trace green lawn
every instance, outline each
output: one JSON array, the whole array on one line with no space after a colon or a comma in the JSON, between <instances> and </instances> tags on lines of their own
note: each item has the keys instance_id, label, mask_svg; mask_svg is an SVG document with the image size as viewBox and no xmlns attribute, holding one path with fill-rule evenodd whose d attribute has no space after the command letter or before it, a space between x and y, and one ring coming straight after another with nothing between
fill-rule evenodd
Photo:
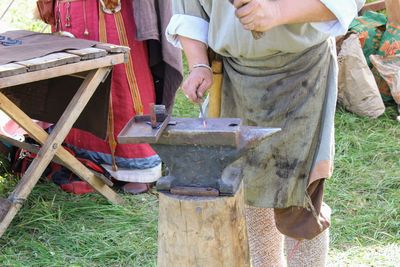
<instances>
[{"instance_id":1,"label":"green lawn","mask_svg":"<svg viewBox=\"0 0 400 267\"><path fill-rule=\"evenodd\" d=\"M0 241L0 266L155 266L157 246L157 199L154 195L124 196L127 203L123 206L112 206L99 195L75 196L62 192L54 185L43 181L36 187L21 211ZM326 202L333 208L330 260L332 266L396 266L400 257L400 217L399 206L400 194L399 190L400 184L399 172L400 166L400 128L397 121L393 121L394 109L390 108L382 118L375 120L360 118L341 110L337 111L337 150L335 176L327 183ZM4 195L15 182L13 177L6 175L0 178L0 195ZM179 94L176 113L187 115L191 104L182 102L183 98Z\"/></svg>"},{"instance_id":2,"label":"green lawn","mask_svg":"<svg viewBox=\"0 0 400 267\"><path fill-rule=\"evenodd\" d=\"M127 203L122 206L114 206L98 195L74 196L61 191L53 184L43 181L33 190L29 198L5 234L0 240L0 266L155 266L157 250L157 213L158 201L155 195L123 196ZM339 109L336 115L336 152L334 177L326 183L326 201L333 210L331 234L330 266L399 266L400 256L400 124L394 120L396 110L392 105L381 118L376 120L359 117ZM197 116L197 108L191 104L179 92L174 112L175 116L192 117ZM6 196L17 180L7 173L6 161L2 160L0 166L0 196ZM13 25L42 29L42 24L28 22L22 13L12 9L10 14L19 14L12 17L5 17L6 21L11 21ZM16 6L22 6L27 10L33 1L16 0ZM0 17L6 5L8 1L3 0L0 4Z\"/></svg>"}]
</instances>

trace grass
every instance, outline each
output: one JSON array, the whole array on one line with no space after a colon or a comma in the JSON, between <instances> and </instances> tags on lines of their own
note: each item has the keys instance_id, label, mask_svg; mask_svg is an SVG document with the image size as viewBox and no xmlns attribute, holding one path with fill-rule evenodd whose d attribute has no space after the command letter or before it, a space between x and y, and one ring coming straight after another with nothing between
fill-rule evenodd
<instances>
[{"instance_id":1,"label":"grass","mask_svg":"<svg viewBox=\"0 0 400 267\"><path fill-rule=\"evenodd\" d=\"M99 195L74 196L60 191L55 185L42 181L34 189L27 202L0 241L0 266L155 266L157 246L157 199L154 195L132 196L123 196L127 203L122 206L112 206ZM394 108L389 108L383 117L377 120L358 117L340 109L336 116L337 138L337 148L335 176L327 182L326 201L333 209L331 237L330 266L396 266L400 257L399 193L400 181L399 175L400 163L400 130L397 122L393 120ZM197 110L178 93L175 114L190 116L189 110L197 116ZM15 183L15 178L9 175L0 177L0 194L4 195Z\"/></svg>"},{"instance_id":2,"label":"grass","mask_svg":"<svg viewBox=\"0 0 400 267\"><path fill-rule=\"evenodd\" d=\"M330 253L332 263L342 263L349 266L357 265L376 266L396 266L400 259L400 211L399 207L400 195L400 128L398 122L394 121L395 110L392 106L381 118L374 120L359 117L339 109L336 115L336 152L334 177L328 181L325 200L333 209L331 233L331 241L332 247Z\"/></svg>"},{"instance_id":3,"label":"grass","mask_svg":"<svg viewBox=\"0 0 400 267\"><path fill-rule=\"evenodd\" d=\"M146 195L134 197L125 197L126 203L122 206L111 205L103 198L95 194L83 196L73 196L60 191L55 185L47 183L40 183L34 190L26 204L0 241L0 266L155 266L155 257L157 249L157 198L151 195Z\"/></svg>"},{"instance_id":4,"label":"grass","mask_svg":"<svg viewBox=\"0 0 400 267\"><path fill-rule=\"evenodd\" d=\"M54 185L42 180L35 188L25 204L0 241L0 266L156 266L158 201L155 195L123 196L127 203L122 206L113 206L96 193L83 196L75 196L62 192ZM336 152L334 177L326 183L326 201L333 210L329 266L399 266L400 258L400 130L399 123L394 120L395 110L393 106L388 108L385 114L377 120L362 118L339 109L336 115ZM198 112L197 107L188 102L180 91L177 96L174 115L182 117L196 117ZM0 196L6 196L16 183L16 178L8 174L6 161L0 159ZM35 30L41 30L43 26L40 22L27 22L24 14L11 8L11 15L3 18L14 25ZM28 10L33 1L16 0L14 5ZM5 5L7 1L0 1L0 16Z\"/></svg>"}]
</instances>

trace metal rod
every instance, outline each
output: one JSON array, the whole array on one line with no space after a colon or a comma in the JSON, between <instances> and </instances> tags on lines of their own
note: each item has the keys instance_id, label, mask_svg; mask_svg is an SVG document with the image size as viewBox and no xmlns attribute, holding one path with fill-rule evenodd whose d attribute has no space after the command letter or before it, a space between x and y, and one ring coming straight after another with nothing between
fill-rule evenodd
<instances>
[{"instance_id":1,"label":"metal rod","mask_svg":"<svg viewBox=\"0 0 400 267\"><path fill-rule=\"evenodd\" d=\"M204 128L207 128L207 124L205 115L203 110L202 103L198 103L200 111L200 115L203 123Z\"/></svg>"}]
</instances>

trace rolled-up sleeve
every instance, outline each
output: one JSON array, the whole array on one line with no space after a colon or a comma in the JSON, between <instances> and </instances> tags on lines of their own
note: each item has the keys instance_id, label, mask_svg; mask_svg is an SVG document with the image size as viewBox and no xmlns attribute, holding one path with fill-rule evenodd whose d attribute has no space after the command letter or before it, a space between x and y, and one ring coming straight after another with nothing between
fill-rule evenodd
<instances>
[{"instance_id":1,"label":"rolled-up sleeve","mask_svg":"<svg viewBox=\"0 0 400 267\"><path fill-rule=\"evenodd\" d=\"M318 22L310 23L313 27L320 31L333 36L337 36L342 35L346 33L351 22L357 15L359 10L364 6L365 0L319 0L336 16L337 20L324 22Z\"/></svg>"},{"instance_id":2,"label":"rolled-up sleeve","mask_svg":"<svg viewBox=\"0 0 400 267\"><path fill-rule=\"evenodd\" d=\"M166 37L169 42L176 47L182 48L179 40L179 36L183 36L192 39L203 42L203 43L208 44L208 31L209 23L205 20L201 18L193 16L180 14L176 14L172 16L172 17L166 29Z\"/></svg>"},{"instance_id":3,"label":"rolled-up sleeve","mask_svg":"<svg viewBox=\"0 0 400 267\"><path fill-rule=\"evenodd\" d=\"M209 20L207 15L198 0L173 0L173 10L174 14L171 19L166 29L166 37L169 42L176 47L182 48L179 40L179 36L183 36L192 39L208 44L208 36Z\"/></svg>"}]
</instances>

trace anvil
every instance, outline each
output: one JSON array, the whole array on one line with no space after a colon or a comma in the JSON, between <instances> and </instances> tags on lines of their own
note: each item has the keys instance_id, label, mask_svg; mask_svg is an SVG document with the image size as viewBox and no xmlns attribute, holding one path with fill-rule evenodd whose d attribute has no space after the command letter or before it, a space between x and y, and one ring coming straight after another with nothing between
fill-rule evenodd
<instances>
[{"instance_id":1,"label":"anvil","mask_svg":"<svg viewBox=\"0 0 400 267\"><path fill-rule=\"evenodd\" d=\"M143 136L149 136L153 130L149 125L134 119L123 129L118 137L119 143L142 143L148 141L164 162L168 170L167 175L158 180L156 186L158 191L167 191L178 194L193 195L234 195L242 180L242 169L234 166L234 162L271 135L279 131L279 128L264 128L242 125L242 120L235 118L223 118L207 119L207 129L203 125L200 118L171 118L170 123L162 132L158 140L144 139Z\"/></svg>"}]
</instances>

